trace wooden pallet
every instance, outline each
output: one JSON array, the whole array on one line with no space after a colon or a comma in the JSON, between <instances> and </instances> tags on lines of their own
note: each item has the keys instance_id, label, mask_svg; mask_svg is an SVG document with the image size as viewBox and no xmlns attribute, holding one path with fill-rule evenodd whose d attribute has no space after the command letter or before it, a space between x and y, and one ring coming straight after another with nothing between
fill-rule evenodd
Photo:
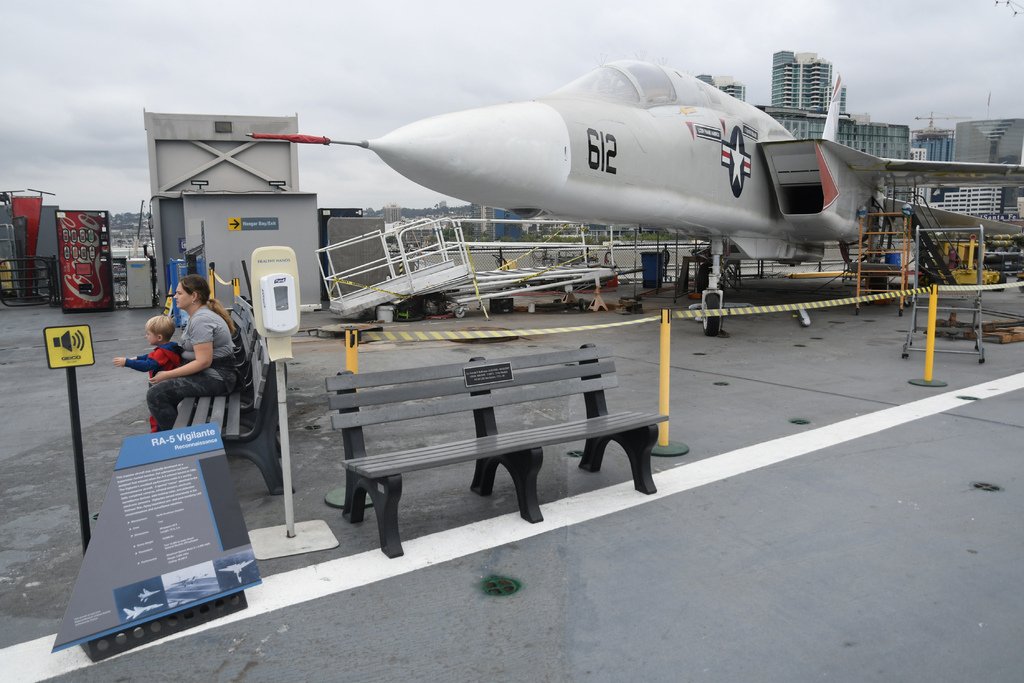
<instances>
[{"instance_id":1,"label":"wooden pallet","mask_svg":"<svg viewBox=\"0 0 1024 683\"><path fill-rule=\"evenodd\" d=\"M983 332L983 341L993 343L1003 344L1024 341L1024 327L1014 327L1010 328L1003 328L990 331Z\"/></svg>"}]
</instances>

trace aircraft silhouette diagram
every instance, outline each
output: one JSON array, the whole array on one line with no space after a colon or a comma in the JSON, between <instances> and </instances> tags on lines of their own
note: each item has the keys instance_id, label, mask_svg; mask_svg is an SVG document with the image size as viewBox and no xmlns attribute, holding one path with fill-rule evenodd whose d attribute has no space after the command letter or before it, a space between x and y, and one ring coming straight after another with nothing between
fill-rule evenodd
<instances>
[{"instance_id":1,"label":"aircraft silhouette diagram","mask_svg":"<svg viewBox=\"0 0 1024 683\"><path fill-rule=\"evenodd\" d=\"M1021 185L1024 177L1021 165L924 161L875 157L836 142L839 119L839 82L832 92L823 139L798 140L770 115L674 68L638 61L617 61L601 66L551 94L530 101L504 104L436 116L414 122L374 140L342 141L316 136L251 133L252 138L304 143L352 145L372 150L392 169L429 189L476 204L504 208L526 218L546 216L581 222L658 227L710 243L701 304L706 311L723 306L720 278L723 258L742 258L796 263L822 260L826 242L852 243L859 240L858 213L891 210L894 191L932 185ZM969 216L927 209L943 227L978 227L1006 233L1006 225ZM721 317L703 315L706 335L717 336Z\"/></svg>"},{"instance_id":2,"label":"aircraft silhouette diagram","mask_svg":"<svg viewBox=\"0 0 1024 683\"><path fill-rule=\"evenodd\" d=\"M253 562L253 560L249 560L227 566L218 569L218 571L225 572L234 572L238 583L241 583L241 571L247 566Z\"/></svg>"},{"instance_id":3,"label":"aircraft silhouette diagram","mask_svg":"<svg viewBox=\"0 0 1024 683\"><path fill-rule=\"evenodd\" d=\"M126 619L129 620L137 619L146 612L162 607L163 603L155 603L151 605L140 606L133 608L122 608L125 614Z\"/></svg>"},{"instance_id":4,"label":"aircraft silhouette diagram","mask_svg":"<svg viewBox=\"0 0 1024 683\"><path fill-rule=\"evenodd\" d=\"M143 602L146 602L148 599L150 597L157 594L157 591L150 591L144 588L138 595L138 599Z\"/></svg>"}]
</instances>

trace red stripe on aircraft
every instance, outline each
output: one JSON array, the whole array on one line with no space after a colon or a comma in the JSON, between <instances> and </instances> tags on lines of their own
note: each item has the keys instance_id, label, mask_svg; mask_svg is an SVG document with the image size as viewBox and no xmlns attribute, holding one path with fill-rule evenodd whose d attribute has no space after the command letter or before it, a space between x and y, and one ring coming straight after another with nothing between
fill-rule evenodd
<instances>
[{"instance_id":1,"label":"red stripe on aircraft","mask_svg":"<svg viewBox=\"0 0 1024 683\"><path fill-rule=\"evenodd\" d=\"M823 210L829 208L839 196L839 191L837 186L821 151L820 145L815 145L816 154L819 167L819 172L823 194Z\"/></svg>"}]
</instances>

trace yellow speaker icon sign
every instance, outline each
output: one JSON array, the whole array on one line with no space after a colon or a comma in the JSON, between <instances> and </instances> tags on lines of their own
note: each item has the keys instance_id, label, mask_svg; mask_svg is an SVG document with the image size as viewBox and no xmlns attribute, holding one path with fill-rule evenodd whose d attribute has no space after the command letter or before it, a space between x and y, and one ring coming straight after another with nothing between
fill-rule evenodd
<instances>
[{"instance_id":1,"label":"yellow speaker icon sign","mask_svg":"<svg viewBox=\"0 0 1024 683\"><path fill-rule=\"evenodd\" d=\"M94 357L90 329L88 325L62 327L49 327L44 329L44 336L48 365L52 369L94 365Z\"/></svg>"}]
</instances>

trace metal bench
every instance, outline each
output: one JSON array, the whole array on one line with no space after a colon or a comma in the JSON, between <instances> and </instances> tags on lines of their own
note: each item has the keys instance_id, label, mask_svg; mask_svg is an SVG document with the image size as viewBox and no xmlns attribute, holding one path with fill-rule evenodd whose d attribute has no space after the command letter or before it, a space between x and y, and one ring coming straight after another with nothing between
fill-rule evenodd
<instances>
[{"instance_id":1,"label":"metal bench","mask_svg":"<svg viewBox=\"0 0 1024 683\"><path fill-rule=\"evenodd\" d=\"M343 372L326 380L329 407L339 413L332 415L332 427L341 430L345 454L346 492L343 514L352 524L363 520L367 494L373 501L382 551L391 558L403 555L398 526L398 512L403 473L470 461L477 463L470 489L482 496L491 494L497 465L504 465L513 479L521 517L533 524L543 520L537 497L536 479L542 463L542 447L553 444L586 440L579 468L593 472L599 471L608 442L619 442L629 459L635 489L648 495L656 491L651 472L650 455L658 434L657 424L668 419L656 413L622 412L609 414L603 390L619 386L610 349L587 344L577 350L550 352L490 360L474 359L467 363L359 374ZM472 411L476 438L372 455L366 454L363 426L432 417ZM495 408L502 408L502 423L521 423L515 407L546 399L568 397L582 394L587 417L525 429L499 430Z\"/></svg>"},{"instance_id":2,"label":"metal bench","mask_svg":"<svg viewBox=\"0 0 1024 683\"><path fill-rule=\"evenodd\" d=\"M270 494L279 496L283 491L283 481L280 461L280 449L277 436L279 421L276 403L277 387L274 363L270 361L265 340L260 338L256 330L251 305L238 297L232 310L232 316L237 328L235 353L240 377L236 390L226 396L205 396L184 398L178 405L178 413L174 428L213 422L219 426L227 455L247 458L259 468Z\"/></svg>"}]
</instances>

